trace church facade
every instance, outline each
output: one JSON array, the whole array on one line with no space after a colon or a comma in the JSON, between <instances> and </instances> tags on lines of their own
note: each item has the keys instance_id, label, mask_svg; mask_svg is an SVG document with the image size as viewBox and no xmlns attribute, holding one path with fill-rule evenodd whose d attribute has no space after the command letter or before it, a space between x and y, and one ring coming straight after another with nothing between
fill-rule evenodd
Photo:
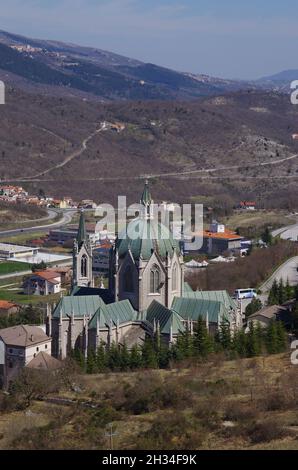
<instances>
[{"instance_id":1,"label":"church facade","mask_svg":"<svg viewBox=\"0 0 298 470\"><path fill-rule=\"evenodd\" d=\"M79 348L86 356L89 349L96 349L102 341L108 348L112 343L125 344L129 348L136 344L141 345L146 337L159 333L164 341L170 344L174 342L179 334L188 329L192 331L199 317L205 319L208 329L216 331L221 322L229 322L231 330L242 327L242 316L238 305L225 291L211 292L194 292L184 281L184 262L178 244L167 227L154 219L153 203L147 181L140 201L142 209L139 216L131 222L125 232L119 234L112 252L108 290L94 287L92 268L92 248L86 234L84 214L81 214L77 238L74 243L73 254L73 287L71 295L62 298L48 319L48 333L53 339L52 346L53 356L64 359L72 350Z\"/></svg>"}]
</instances>

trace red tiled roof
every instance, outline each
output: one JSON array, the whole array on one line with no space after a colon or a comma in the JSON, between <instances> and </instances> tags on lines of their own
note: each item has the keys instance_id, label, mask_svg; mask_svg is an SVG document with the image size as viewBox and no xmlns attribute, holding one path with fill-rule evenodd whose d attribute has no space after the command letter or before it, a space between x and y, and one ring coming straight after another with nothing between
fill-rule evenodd
<instances>
[{"instance_id":1,"label":"red tiled roof","mask_svg":"<svg viewBox=\"0 0 298 470\"><path fill-rule=\"evenodd\" d=\"M34 274L46 280L50 281L54 281L57 276L59 279L60 275L60 274L55 271L47 270L44 271L36 272Z\"/></svg>"},{"instance_id":2,"label":"red tiled roof","mask_svg":"<svg viewBox=\"0 0 298 470\"><path fill-rule=\"evenodd\" d=\"M16 307L17 305L11 302L3 300L0 300L0 309L7 309L7 310L11 308Z\"/></svg>"}]
</instances>

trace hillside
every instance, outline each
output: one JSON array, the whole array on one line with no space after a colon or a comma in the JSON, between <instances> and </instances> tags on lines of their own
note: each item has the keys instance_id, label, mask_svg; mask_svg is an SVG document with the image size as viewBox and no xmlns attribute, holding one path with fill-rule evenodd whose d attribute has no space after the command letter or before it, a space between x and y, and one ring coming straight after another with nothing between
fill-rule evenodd
<instances>
[{"instance_id":1,"label":"hillside","mask_svg":"<svg viewBox=\"0 0 298 470\"><path fill-rule=\"evenodd\" d=\"M191 102L129 102L113 104L103 104L75 99L42 96L10 88L7 92L7 103L0 117L1 158L0 175L2 182L17 180L30 190L37 191L42 188L50 194L58 196L68 195L78 198L92 197L97 201L114 201L117 194L126 194L131 202L138 199L145 175L151 176L155 199L197 200L211 205L215 198L223 207L239 200L253 198L263 205L294 208L298 206L298 192L296 181L298 166L298 145L290 136L297 131L297 107L291 105L287 96L262 92L239 92L222 97L204 98ZM121 123L120 128L112 128L114 123Z\"/></svg>"},{"instance_id":2,"label":"hillside","mask_svg":"<svg viewBox=\"0 0 298 470\"><path fill-rule=\"evenodd\" d=\"M144 370L122 373L108 373L97 375L75 375L74 369L66 375L65 383L71 379L77 386L78 392L62 389L59 394L57 389L46 397L47 388L54 390L57 386L53 379L46 384L46 375L43 385L33 376L29 386L10 397L0 393L0 449L29 450L65 449L80 450L109 450L111 445L107 438L111 425L115 435L113 441L115 450L159 449L164 450L229 450L297 450L298 417L297 412L297 373L294 366L290 366L289 353L283 355L226 361L223 356L217 355L210 361L187 364L178 369L156 371ZM46 400L31 400L41 387ZM30 392L29 407L25 404Z\"/></svg>"}]
</instances>

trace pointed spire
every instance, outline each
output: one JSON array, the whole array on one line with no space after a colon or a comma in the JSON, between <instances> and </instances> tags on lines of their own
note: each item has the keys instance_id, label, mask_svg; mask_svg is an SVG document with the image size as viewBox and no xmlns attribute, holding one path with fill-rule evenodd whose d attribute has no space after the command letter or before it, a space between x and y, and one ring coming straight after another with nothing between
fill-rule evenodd
<instances>
[{"instance_id":1,"label":"pointed spire","mask_svg":"<svg viewBox=\"0 0 298 470\"><path fill-rule=\"evenodd\" d=\"M149 187L149 183L148 179L146 179L144 189L141 198L140 203L146 207L150 205L152 201L151 195Z\"/></svg>"},{"instance_id":2,"label":"pointed spire","mask_svg":"<svg viewBox=\"0 0 298 470\"><path fill-rule=\"evenodd\" d=\"M87 237L86 234L85 220L84 213L82 210L81 212L79 224L79 227L77 237L77 241L79 248L85 242Z\"/></svg>"}]
</instances>

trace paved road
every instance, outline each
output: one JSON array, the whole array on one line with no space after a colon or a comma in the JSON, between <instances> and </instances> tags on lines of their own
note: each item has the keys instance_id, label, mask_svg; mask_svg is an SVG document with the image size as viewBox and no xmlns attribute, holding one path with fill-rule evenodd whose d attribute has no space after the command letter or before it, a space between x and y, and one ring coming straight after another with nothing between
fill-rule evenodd
<instances>
[{"instance_id":1,"label":"paved road","mask_svg":"<svg viewBox=\"0 0 298 470\"><path fill-rule=\"evenodd\" d=\"M50 224L42 225L36 225L31 227L15 229L13 230L4 231L0 232L0 238L5 238L9 236L17 235L21 233L30 233L35 232L41 230L45 230L54 228L58 228L71 222L73 215L77 212L76 208L75 210L70 210L66 212L61 212L62 216L62 218L58 221ZM58 215L56 211L55 216ZM50 211L53 212L55 211Z\"/></svg>"},{"instance_id":2,"label":"paved road","mask_svg":"<svg viewBox=\"0 0 298 470\"><path fill-rule=\"evenodd\" d=\"M278 283L282 278L285 284L289 280L290 285L298 285L298 270L297 272L298 264L298 255L288 260L276 270L268 280L264 282L260 289L263 293L269 291L275 279Z\"/></svg>"},{"instance_id":3,"label":"paved road","mask_svg":"<svg viewBox=\"0 0 298 470\"><path fill-rule=\"evenodd\" d=\"M279 237L282 239L287 240L298 241L298 223L296 224L290 225L273 231L272 233L273 237L281 236Z\"/></svg>"}]
</instances>

